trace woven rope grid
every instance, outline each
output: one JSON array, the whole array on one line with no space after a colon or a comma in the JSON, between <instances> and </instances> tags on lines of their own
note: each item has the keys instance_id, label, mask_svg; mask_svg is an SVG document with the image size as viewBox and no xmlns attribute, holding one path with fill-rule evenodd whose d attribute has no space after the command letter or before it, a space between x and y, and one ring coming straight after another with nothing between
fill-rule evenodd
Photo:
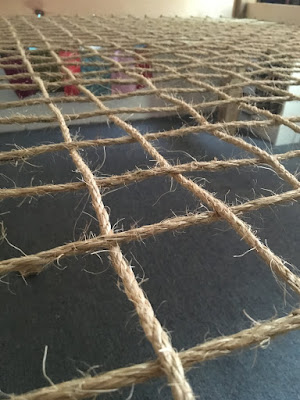
<instances>
[{"instance_id":1,"label":"woven rope grid","mask_svg":"<svg viewBox=\"0 0 300 400\"><path fill-rule=\"evenodd\" d=\"M265 206L298 200L300 196L300 184L295 176L285 169L281 161L300 156L300 149L277 155L272 155L232 134L232 130L262 128L283 125L300 134L299 117L285 118L258 105L266 103L273 104L300 99L286 89L290 85L298 85L300 81L291 74L299 71L299 46L296 29L270 24L243 24L206 21L195 18L189 20L164 18L139 20L132 17L120 18L75 18L55 17L38 20L25 16L7 19L2 18L0 25L0 67L14 70L13 79L30 79L25 83L6 82L7 77L0 77L0 89L39 90L39 97L0 104L0 109L15 110L14 114L0 118L0 124L57 122L61 130L64 142L9 151L0 153L0 161L16 163L44 153L68 150L75 165L82 175L83 182L35 186L0 190L0 198L33 196L88 189L99 225L99 235L94 238L70 243L32 255L0 261L0 275L16 271L24 275L39 272L59 258L96 251L100 248L108 250L113 267L123 283L127 297L135 306L141 325L157 356L158 360L113 371L89 378L78 379L38 390L19 396L11 396L16 399L50 399L85 398L103 391L116 389L166 374L174 399L193 399L194 395L183 371L198 362L217 357L295 329L300 328L300 310L295 310L288 316L258 324L253 327L230 336L215 339L180 353L173 348L170 339L156 318L151 305L138 283L131 268L120 249L121 243L139 240L169 231L183 229L193 225L210 223L223 219L254 249L272 271L300 295L300 278L254 234L250 226L240 218L242 214ZM102 200L100 189L128 184L163 174L174 179L207 206L210 211L166 219L160 222L120 232L113 232L107 211ZM194 171L217 171L222 169L264 164L271 168L292 187L286 192L256 199L234 206L229 206L182 174ZM199 132L207 132L219 139L249 152L253 158L225 160L199 161L172 166L151 143L159 137L181 136ZM110 177L96 178L77 150L93 146L108 146L137 142L158 164L150 169L139 169ZM129 123L120 118L120 114L152 113L177 113L191 116L197 125L164 132L142 134ZM123 137L80 141L72 139L68 126L70 121L102 115L127 133ZM233 105L258 117L247 121L235 119L230 121L208 122L201 112L223 109ZM106 101L125 99L143 95L153 95L166 105L156 107L108 107ZM93 103L96 110L64 115L58 104L68 102ZM22 115L16 111L19 107L45 104L49 109L50 115ZM103 88L120 85L135 85L135 90L125 93L120 90L96 95L90 85L99 85ZM76 87L79 93L71 96L57 95L56 91L67 86ZM203 101L197 104L183 99L185 95L203 93ZM258 88L264 95L243 95L242 88L251 86ZM93 67L91 71L72 72L71 66L85 65ZM74 53L68 57L62 55L61 51L66 49ZM79 48L81 56L90 61L78 60ZM231 95L236 90L240 95Z\"/></svg>"}]
</instances>

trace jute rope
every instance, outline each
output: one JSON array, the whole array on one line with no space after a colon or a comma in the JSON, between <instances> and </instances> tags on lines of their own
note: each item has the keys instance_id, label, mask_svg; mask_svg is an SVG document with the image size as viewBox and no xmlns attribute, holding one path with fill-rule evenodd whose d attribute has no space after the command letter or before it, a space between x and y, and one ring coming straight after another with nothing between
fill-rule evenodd
<instances>
[{"instance_id":1,"label":"jute rope","mask_svg":"<svg viewBox=\"0 0 300 400\"><path fill-rule=\"evenodd\" d=\"M264 245L252 231L251 227L235 215L223 202L216 198L206 190L181 174L172 174L171 176L179 183L215 211L215 213L225 219L248 244L257 251L257 252L276 274L285 280L296 292L300 294L300 281L298 277L287 268L280 258L273 253L266 245ZM107 111L109 120L113 122L124 130L132 137L138 141L141 145L158 163L162 167L170 168L170 164L135 128L115 115L111 115L109 109L104 105L102 101L85 88L83 88L83 92L101 109ZM214 130L212 134L223 140L233 144L237 144L244 149L252 152L271 165L280 176L288 181L295 188L299 188L300 184L296 177L289 173L273 156L253 145L247 143L242 139L231 136L225 132ZM200 123L205 125L207 122L204 117L197 112L194 108L182 100L166 94L158 93L159 97L175 104L181 105L191 115ZM134 72L126 70L127 75L137 78L152 89L156 88L152 81ZM67 35L78 42L79 45L84 46L84 43L63 26L54 21L53 24ZM104 40L97 34L90 31L84 26L82 30L90 35L96 37L99 41ZM112 61L116 67L124 68L119 62L102 55L103 58ZM73 74L69 70L68 75L72 78ZM141 61L148 61L140 55ZM80 25L72 23L79 29ZM94 54L98 54L96 48ZM114 47L118 48L117 43ZM131 54L131 51L125 51ZM53 56L57 53L53 52ZM111 41L110 44L115 44Z\"/></svg>"},{"instance_id":2,"label":"jute rope","mask_svg":"<svg viewBox=\"0 0 300 400\"><path fill-rule=\"evenodd\" d=\"M17 115L4 117L0 117L0 125L17 124L25 124L37 122L56 122L55 117L47 114L38 116L32 115ZM181 112L182 106L165 106L163 107L149 107L145 108L141 107L132 108L128 107L120 107L115 109L111 109L111 114L131 114L164 112L168 113ZM232 127L236 128L247 127L262 127L281 124L281 120L271 120L253 121L237 121L228 123L224 122L221 126L223 128ZM193 105L194 110L203 110L235 103L243 102L247 101L247 97L238 98L205 102ZM97 110L87 112L82 112L78 114L65 114L64 117L67 121L72 120L77 120L96 116L107 115L105 111ZM18 107L26 105L46 104L50 102L46 99L41 99L40 104L38 100L27 100L29 101L6 103L0 104L0 109ZM279 96L277 97L270 97L270 101L276 102L280 101L299 100L296 96ZM69 98L65 97L67 103L76 102L87 102L90 100L80 97ZM284 118L288 125L294 126L292 124L299 121L299 117ZM142 94L157 94L160 92L167 92L167 90L159 89L161 90L144 90ZM191 93L196 90L180 89L173 89L174 93ZM249 96L249 102L265 102L266 98L258 97L254 100ZM127 94L123 96L119 95L112 96L108 99L119 99L134 96ZM15 87L18 89L27 89L26 84ZM65 102L64 98L55 98L55 102ZM94 82L90 79L87 83L91 84ZM78 81L68 81L73 84ZM10 83L6 88L11 88ZM296 133L299 133L299 128L297 128ZM66 85L66 81L62 84ZM95 83L99 83L97 80Z\"/></svg>"},{"instance_id":3,"label":"jute rope","mask_svg":"<svg viewBox=\"0 0 300 400\"><path fill-rule=\"evenodd\" d=\"M257 167L261 163L261 159L249 158L250 159L228 160L214 160L206 162L204 161L191 161L193 162L177 165L171 165L167 167L155 167L147 169L138 169L118 175L114 175L106 178L96 178L97 185L102 188L107 188L117 186L126 185L144 180L151 177L198 171L210 171L214 172L230 168L238 168L252 165ZM86 188L85 182L72 182L64 184L54 184L26 187L22 188L18 187L10 189L0 189L0 199L29 196L40 196L44 195L64 192L81 190ZM300 156L300 150L296 150L274 156L278 159L282 160L289 159ZM53 145L45 145L53 151L82 147L82 142L76 147L77 143L71 142L73 146ZM285 199L286 193L282 193L282 198ZM36 147L37 153L38 153L39 147ZM262 205L265 198L262 198ZM105 143L109 141L104 139Z\"/></svg>"},{"instance_id":4,"label":"jute rope","mask_svg":"<svg viewBox=\"0 0 300 400\"><path fill-rule=\"evenodd\" d=\"M125 292L129 300L133 303L135 307L146 336L151 343L161 363L161 367L168 378L168 380L175 400L190 400L194 399L194 395L190 386L184 375L184 370L180 359L177 353L173 348L168 335L164 330L155 316L152 306L139 285L137 281L130 265L123 255L118 244L114 244L109 247L110 257L112 264L122 281L124 286ZM102 197L93 174L76 149L70 149L69 151L74 163L80 172L89 190L101 233L107 235L113 235L112 229L107 211L102 201ZM33 80L38 84L44 97L50 99L50 97L44 84L40 77L36 76L33 68L30 62L27 58L21 42L14 27L9 20L4 19L11 31L22 59L28 70L32 75ZM50 102L49 107L56 116L59 122L63 137L66 143L73 142L66 123L60 111L54 103ZM45 37L35 28L33 24L29 25L36 30L53 56L59 61L61 61L57 55L51 50L51 46ZM81 91L91 93L84 87L78 84L78 87ZM61 67L68 73L69 70L65 66Z\"/></svg>"},{"instance_id":5,"label":"jute rope","mask_svg":"<svg viewBox=\"0 0 300 400\"><path fill-rule=\"evenodd\" d=\"M78 148L76 149L98 146L108 146L120 144L133 143L137 141L127 135L116 138L112 138L88 140L84 140L78 141L74 140L70 143L64 143L43 145L25 148L19 150L15 150L0 152L0 162L16 162L19 160L25 160L28 158L45 153L59 151L71 148ZM208 132L215 129L221 124L206 124L207 125L202 125L180 128L173 130L154 133L148 133L143 136L150 141L162 138L186 136L191 133ZM256 123L256 121L249 121L249 123L240 124L235 122L222 124L223 129L224 128L233 128L246 127L250 128L263 126L267 127L272 125L272 121L267 121L263 124L260 122ZM299 150L295 150L291 153L290 151L288 154L293 154L293 157L299 157ZM37 122L38 117L35 117L37 123ZM259 159L257 159L257 163L259 163Z\"/></svg>"},{"instance_id":6,"label":"jute rope","mask_svg":"<svg viewBox=\"0 0 300 400\"><path fill-rule=\"evenodd\" d=\"M194 399L193 393L183 371L198 362L214 358L251 345L264 343L274 336L300 328L299 309L285 317L257 324L251 328L226 337L217 338L180 353L172 347L170 338L157 319L151 305L136 279L132 269L122 253L119 245L192 226L225 220L267 264L273 272L299 294L300 290L300 277L288 268L285 262L258 238L250 226L241 219L242 214L268 206L297 201L300 197L300 185L297 177L285 168L282 161L300 156L300 149L274 155L231 133L232 129L238 131L284 126L296 134L300 133L300 116L284 117L270 110L284 102L299 101L300 96L289 91L288 86L300 84L299 73L300 69L298 32L296 28L269 24L216 22L194 18L189 19L149 18L142 20L133 17L115 18L96 17L90 18L43 17L40 21L25 16L0 20L0 67L14 71L10 77L0 76L0 89L23 90L38 90L39 97L0 103L0 110L7 110L7 115L0 117L0 125L43 123L58 124L64 141L56 144L46 144L0 152L0 162L17 164L42 154L67 150L82 178L81 182L0 189L0 199L49 195L88 189L99 225L99 235L95 238L76 241L34 254L0 261L0 276L15 271L25 275L40 272L48 265L63 257L92 253L102 248L108 250L111 262L117 274L122 280L127 297L133 303L146 336L152 345L157 357L156 361L123 368L92 377L69 381L12 398L18 400L47 400L78 399L142 382L160 375L166 375L175 399ZM103 202L100 190L142 181L154 176L164 176L172 178L208 206L210 211L169 218L156 223L118 232L112 230L108 213ZM184 175L196 171L208 171L217 172L226 168L261 167L270 168L284 181L291 186L291 190L230 206ZM155 146L155 139L184 136L205 132L250 154L251 158L199 161L173 165L162 156ZM156 163L154 167L129 171L119 175L96 178L78 150L95 146L111 146L138 142ZM176 113L191 117L196 125L160 132L142 134L120 115L158 113ZM88 140L73 140L67 122L101 116L125 131L126 136ZM131 99L137 96L156 96L164 106L111 108L106 101ZM208 114L232 105L253 117L216 122L215 118L209 119ZM140 89L125 93L117 92L94 95L91 85L125 85L142 85ZM95 110L64 114L59 107L59 103L92 103ZM69 85L77 87L81 95L69 96L53 93ZM50 114L34 115L29 111L35 105L47 105ZM87 67L95 67L94 71L75 73L70 70L70 66L82 66L84 62ZM255 95L245 94L242 89L255 87L259 92ZM61 55L60 49L76 52L69 58ZM202 94L203 101L196 103L191 99ZM123 73L123 78L112 78L112 73ZM119 51L125 60L120 61L115 56ZM232 90L240 90L239 95L232 96ZM23 107L27 108L26 115L22 114ZM38 50L28 51L34 45Z\"/></svg>"},{"instance_id":7,"label":"jute rope","mask_svg":"<svg viewBox=\"0 0 300 400\"><path fill-rule=\"evenodd\" d=\"M10 272L17 271L24 275L42 271L43 267L59 259L69 256L92 252L97 250L97 248L108 248L113 243L117 243L128 242L146 239L146 238L167 232L177 230L181 230L194 225L211 223L222 219L219 215L213 212L201 212L203 213L194 214L166 219L155 224L147 225L121 232L115 232L114 235L104 235L94 238L82 241L77 241L35 254L0 261L0 275L4 275ZM300 190L298 189L277 195L259 198L230 208L232 213L239 215L246 212L257 210L263 207L289 202L297 201L300 196ZM297 285L299 288L300 279L297 275L293 275Z\"/></svg>"},{"instance_id":8,"label":"jute rope","mask_svg":"<svg viewBox=\"0 0 300 400\"><path fill-rule=\"evenodd\" d=\"M36 390L19 396L11 396L11 400L55 400L82 399L97 395L103 391L107 391L135 384L142 383L152 378L155 378L163 374L160 367L159 361L151 361L146 363L140 364L111 371L106 373L65 382L54 386ZM255 326L249 329L241 331L233 335L213 339L185 351L179 353L184 368L188 369L197 363L209 360L232 353L247 346L265 344L272 338L278 335L292 331L300 328L300 310L298 309L285 317L270 321L256 324Z\"/></svg>"}]
</instances>

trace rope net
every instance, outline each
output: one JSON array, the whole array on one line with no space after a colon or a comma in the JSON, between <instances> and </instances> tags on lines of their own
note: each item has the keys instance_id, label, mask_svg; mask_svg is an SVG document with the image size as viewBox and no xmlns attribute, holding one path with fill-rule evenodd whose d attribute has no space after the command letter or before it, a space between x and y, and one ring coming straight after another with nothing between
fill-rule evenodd
<instances>
[{"instance_id":1,"label":"rope net","mask_svg":"<svg viewBox=\"0 0 300 400\"><path fill-rule=\"evenodd\" d=\"M298 200L300 196L299 180L283 166L282 161L300 156L300 149L274 155L245 140L240 134L244 130L248 131L258 130L267 135L270 129L279 129L282 125L295 134L300 132L299 117L282 117L280 105L284 102L298 101L300 97L288 90L289 86L299 85L299 42L296 28L255 22L224 22L198 19L163 18L155 19L83 17L53 17L49 18L15 17L0 19L1 63L6 75L0 76L0 89L14 90L20 99L0 103L1 115L0 124L6 126L17 124L54 123L60 126L62 142L0 152L0 163L17 163L42 154L67 150L83 182L7 188L0 189L0 199L43 195L83 190L88 190L99 226L98 236L88 239L75 241L37 253L0 261L0 275L17 272L25 276L42 272L46 266L62 258L107 249L111 264L122 281L127 298L133 303L141 325L157 356L157 360L49 386L23 395L11 396L17 400L87 398L100 393L147 381L151 378L166 375L174 399L194 399L193 391L185 375L185 370L200 362L222 356L251 345L261 343L275 336L300 328L300 310L296 309L287 316L261 323L230 336L220 337L178 353L172 346L170 337L162 327L121 249L122 244L201 224L209 224L223 219L261 257L273 274L300 295L300 277L260 239L243 219L243 214L265 207ZM122 231L114 231L101 194L103 190L142 181L155 176L168 176L200 200L209 210L165 219L159 222ZM217 171L225 169L264 165L271 169L290 186L290 190L231 206L185 175L195 171ZM155 139L188 135L206 132L249 153L250 158L206 161L193 161L189 163L171 164L155 147ZM125 143L138 143L156 162L155 166L145 169L138 168L122 174L99 178L94 175L80 152L82 148L112 146ZM78 122L98 117L123 129L122 137L79 140L71 136L69 126L73 121ZM131 119L152 115L161 116L176 114L190 116L194 123L174 130L143 134L132 125ZM77 104L78 113L64 113L62 104ZM44 113L21 112L37 105L43 107ZM131 102L132 107L120 106L120 101ZM87 104L91 106L87 111L80 111ZM240 118L242 113L249 118Z\"/></svg>"}]
</instances>

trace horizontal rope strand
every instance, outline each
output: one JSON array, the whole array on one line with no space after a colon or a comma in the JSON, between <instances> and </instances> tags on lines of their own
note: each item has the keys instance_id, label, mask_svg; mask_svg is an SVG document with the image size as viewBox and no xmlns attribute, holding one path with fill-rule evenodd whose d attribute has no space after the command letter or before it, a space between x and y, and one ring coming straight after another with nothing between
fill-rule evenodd
<instances>
[{"instance_id":1,"label":"horizontal rope strand","mask_svg":"<svg viewBox=\"0 0 300 400\"><path fill-rule=\"evenodd\" d=\"M98 395L101 390L108 391L118 389L132 385L140 384L154 378L161 376L162 372L158 361L148 361L148 362L114 370L91 377L87 377L76 379L40 389L21 395L10 395L9 400L67 400L71 399L78 400L90 397L93 395ZM300 328L300 309L296 309L286 316L281 318L264 322L258 322L251 328L244 330L232 335L209 340L204 343L179 353L184 368L188 369L199 363L214 359L253 345L259 345L279 335L285 334L292 331Z\"/></svg>"}]
</instances>

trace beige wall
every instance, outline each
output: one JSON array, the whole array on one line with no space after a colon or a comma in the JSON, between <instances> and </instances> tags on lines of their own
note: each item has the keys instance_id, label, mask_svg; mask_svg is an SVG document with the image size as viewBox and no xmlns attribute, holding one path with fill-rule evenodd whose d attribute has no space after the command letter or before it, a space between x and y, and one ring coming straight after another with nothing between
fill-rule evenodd
<instances>
[{"instance_id":1,"label":"beige wall","mask_svg":"<svg viewBox=\"0 0 300 400\"><path fill-rule=\"evenodd\" d=\"M104 14L130 14L143 17L146 13L149 16L169 15L190 16L202 16L219 17L220 15L230 17L232 12L233 0L0 0L0 15L32 14L34 9L39 8L43 9L48 15L53 14L59 14L72 15L76 14L85 15L90 15L94 13L99 15Z\"/></svg>"}]
</instances>

